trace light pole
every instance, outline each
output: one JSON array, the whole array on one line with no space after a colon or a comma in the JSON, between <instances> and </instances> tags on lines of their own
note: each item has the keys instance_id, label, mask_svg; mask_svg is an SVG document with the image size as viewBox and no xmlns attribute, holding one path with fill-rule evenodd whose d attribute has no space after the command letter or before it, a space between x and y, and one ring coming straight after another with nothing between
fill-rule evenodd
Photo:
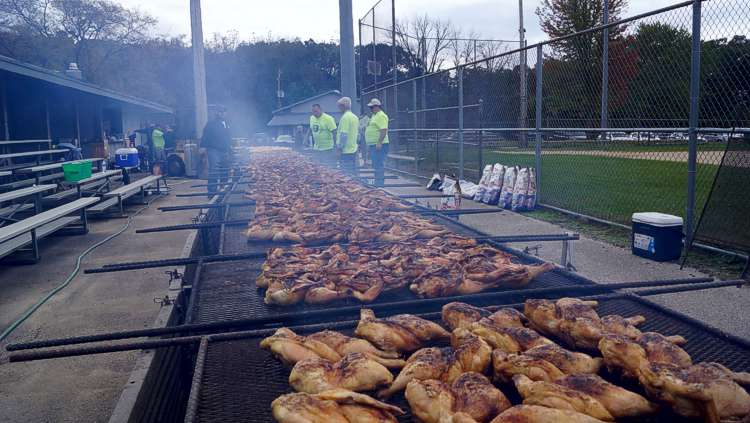
<instances>
[{"instance_id":1,"label":"light pole","mask_svg":"<svg viewBox=\"0 0 750 423\"><path fill-rule=\"evenodd\" d=\"M340 47L341 91L342 95L350 97L355 102L357 101L355 77L354 38L353 30L352 5L352 0L339 0L340 28ZM358 110L357 104L352 104L352 110Z\"/></svg>"},{"instance_id":2,"label":"light pole","mask_svg":"<svg viewBox=\"0 0 750 423\"><path fill-rule=\"evenodd\" d=\"M202 26L201 7L200 0L190 0L191 31L193 60L194 102L195 112L195 132L197 139L201 138L203 129L207 121L208 116L207 105L206 82Z\"/></svg>"}]
</instances>

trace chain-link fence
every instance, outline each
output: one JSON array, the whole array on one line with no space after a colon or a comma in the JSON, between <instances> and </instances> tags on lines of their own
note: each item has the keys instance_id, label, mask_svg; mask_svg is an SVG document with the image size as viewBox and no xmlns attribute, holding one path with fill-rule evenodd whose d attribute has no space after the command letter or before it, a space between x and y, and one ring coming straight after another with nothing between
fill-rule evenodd
<instances>
[{"instance_id":1,"label":"chain-link fence","mask_svg":"<svg viewBox=\"0 0 750 423\"><path fill-rule=\"evenodd\" d=\"M746 108L750 87L750 4L745 0L697 0L684 2L521 49L510 50L475 61L467 60L456 66L444 66L429 74L417 76L395 74L399 82L374 86L361 85L362 104L374 96L380 98L391 118L391 166L427 177L434 172L451 173L476 182L487 163L536 167L540 202L547 206L626 226L633 212L658 211L686 217L686 230L690 234L720 165L732 127L738 137L750 137L750 111Z\"/></svg>"}]
</instances>

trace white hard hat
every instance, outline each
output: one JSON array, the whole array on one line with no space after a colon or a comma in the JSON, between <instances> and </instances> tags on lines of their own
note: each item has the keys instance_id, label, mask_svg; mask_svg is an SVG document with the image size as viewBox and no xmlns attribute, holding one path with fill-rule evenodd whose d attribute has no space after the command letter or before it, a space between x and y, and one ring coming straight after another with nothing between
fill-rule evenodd
<instances>
[{"instance_id":1,"label":"white hard hat","mask_svg":"<svg viewBox=\"0 0 750 423\"><path fill-rule=\"evenodd\" d=\"M370 101L367 105L367 107L380 106L381 106L381 103L379 99L375 98L374 98L370 100Z\"/></svg>"}]
</instances>

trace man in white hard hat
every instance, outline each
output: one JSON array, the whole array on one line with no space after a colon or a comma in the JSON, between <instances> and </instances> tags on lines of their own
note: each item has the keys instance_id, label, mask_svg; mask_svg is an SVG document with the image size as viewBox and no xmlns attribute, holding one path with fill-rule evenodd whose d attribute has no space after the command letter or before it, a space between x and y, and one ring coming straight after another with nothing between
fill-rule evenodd
<instances>
[{"instance_id":1,"label":"man in white hard hat","mask_svg":"<svg viewBox=\"0 0 750 423\"><path fill-rule=\"evenodd\" d=\"M342 115L339 121L337 133L338 135L337 145L341 153L340 160L341 167L344 171L354 173L356 172L356 159L358 147L358 128L359 122L358 118L351 110L352 102L350 97L342 97L337 101L337 105Z\"/></svg>"},{"instance_id":2,"label":"man in white hard hat","mask_svg":"<svg viewBox=\"0 0 750 423\"><path fill-rule=\"evenodd\" d=\"M388 126L389 118L382 109L381 103L379 99L373 97L367 105L371 111L371 117L365 131L365 139L372 162L374 173L376 186L384 186L384 169L385 159L388 154L389 145L388 132Z\"/></svg>"}]
</instances>

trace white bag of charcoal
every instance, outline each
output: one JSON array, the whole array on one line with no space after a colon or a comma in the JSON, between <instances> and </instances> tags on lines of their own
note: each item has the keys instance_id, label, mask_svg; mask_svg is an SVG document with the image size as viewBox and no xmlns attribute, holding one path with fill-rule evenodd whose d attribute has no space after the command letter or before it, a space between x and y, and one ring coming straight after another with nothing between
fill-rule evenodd
<instances>
[{"instance_id":1,"label":"white bag of charcoal","mask_svg":"<svg viewBox=\"0 0 750 423\"><path fill-rule=\"evenodd\" d=\"M461 197L461 193L460 186L454 178L446 175L443 180L442 191L443 195L449 196L451 197L445 197L441 199L441 209L445 210L448 209L456 209L460 207Z\"/></svg>"},{"instance_id":2,"label":"white bag of charcoal","mask_svg":"<svg viewBox=\"0 0 750 423\"><path fill-rule=\"evenodd\" d=\"M441 186L442 182L441 178L439 174L435 173L432 177L428 182L426 188L427 190L434 191L439 190Z\"/></svg>"},{"instance_id":3,"label":"white bag of charcoal","mask_svg":"<svg viewBox=\"0 0 750 423\"><path fill-rule=\"evenodd\" d=\"M502 188L501 189L498 204L499 207L508 209L511 208L513 194L519 169L516 165L515 167L507 167L505 171Z\"/></svg>"},{"instance_id":4,"label":"white bag of charcoal","mask_svg":"<svg viewBox=\"0 0 750 423\"><path fill-rule=\"evenodd\" d=\"M485 165L484 169L478 185L478 188L476 192L473 197L473 201L481 202L485 194L489 188L489 182L492 176L493 165Z\"/></svg>"},{"instance_id":5,"label":"white bag of charcoal","mask_svg":"<svg viewBox=\"0 0 750 423\"><path fill-rule=\"evenodd\" d=\"M537 202L537 187L535 170L533 168L529 168L529 182L528 187L525 204L525 210L534 210L536 206Z\"/></svg>"},{"instance_id":6,"label":"white bag of charcoal","mask_svg":"<svg viewBox=\"0 0 750 423\"><path fill-rule=\"evenodd\" d=\"M507 168L501 164L495 164L488 184L487 194L482 197L482 202L487 204L494 205L498 204L499 199L504 180L504 176Z\"/></svg>"},{"instance_id":7,"label":"white bag of charcoal","mask_svg":"<svg viewBox=\"0 0 750 423\"><path fill-rule=\"evenodd\" d=\"M475 184L472 182L464 180L460 180L459 184L460 188L463 198L469 199L473 199L479 189L479 185Z\"/></svg>"},{"instance_id":8,"label":"white bag of charcoal","mask_svg":"<svg viewBox=\"0 0 750 423\"><path fill-rule=\"evenodd\" d=\"M520 211L525 210L527 193L528 193L529 183L529 168L521 168L518 173L514 187L511 202L511 209L514 211Z\"/></svg>"}]
</instances>

